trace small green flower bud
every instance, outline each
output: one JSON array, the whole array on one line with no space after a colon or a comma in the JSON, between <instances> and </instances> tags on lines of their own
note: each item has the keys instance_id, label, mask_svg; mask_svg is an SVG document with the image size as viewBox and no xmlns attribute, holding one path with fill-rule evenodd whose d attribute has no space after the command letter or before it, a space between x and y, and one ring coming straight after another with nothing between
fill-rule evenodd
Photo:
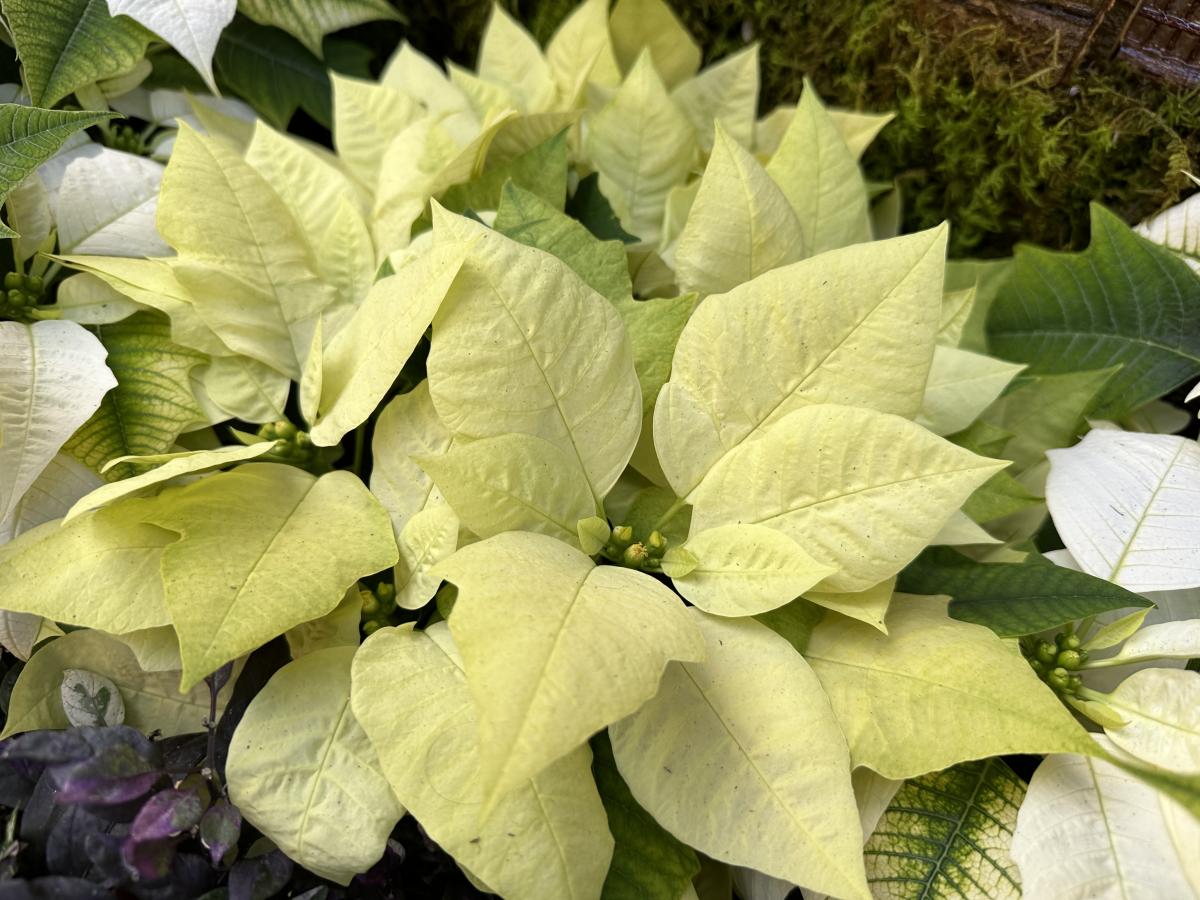
<instances>
[{"instance_id":1,"label":"small green flower bud","mask_svg":"<svg viewBox=\"0 0 1200 900\"><path fill-rule=\"evenodd\" d=\"M627 546L633 541L633 531L631 526L625 525L615 527L612 531L612 540L619 547Z\"/></svg>"},{"instance_id":2,"label":"small green flower bud","mask_svg":"<svg viewBox=\"0 0 1200 900\"><path fill-rule=\"evenodd\" d=\"M1083 643L1077 634L1063 632L1057 635L1055 640L1059 649L1064 650L1078 650Z\"/></svg>"},{"instance_id":3,"label":"small green flower bud","mask_svg":"<svg viewBox=\"0 0 1200 900\"><path fill-rule=\"evenodd\" d=\"M309 433L304 431L297 431L294 437L294 441L297 446L302 449L306 449L312 446Z\"/></svg>"},{"instance_id":4,"label":"small green flower bud","mask_svg":"<svg viewBox=\"0 0 1200 900\"><path fill-rule=\"evenodd\" d=\"M664 552L667 547L668 543L663 535L656 530L651 532L646 542L646 546L652 555L659 556Z\"/></svg>"},{"instance_id":5,"label":"small green flower bud","mask_svg":"<svg viewBox=\"0 0 1200 900\"><path fill-rule=\"evenodd\" d=\"M1034 671L1041 675L1043 675L1047 670L1046 665L1037 659L1030 659L1029 662Z\"/></svg>"},{"instance_id":6,"label":"small green flower bud","mask_svg":"<svg viewBox=\"0 0 1200 900\"><path fill-rule=\"evenodd\" d=\"M385 623L375 620L368 620L362 624L362 630L365 635L369 636L380 628L384 626Z\"/></svg>"},{"instance_id":7,"label":"small green flower bud","mask_svg":"<svg viewBox=\"0 0 1200 900\"><path fill-rule=\"evenodd\" d=\"M370 617L375 615L380 612L380 605L378 600L374 594L370 592L362 592L362 615L365 617Z\"/></svg>"},{"instance_id":8,"label":"small green flower bud","mask_svg":"<svg viewBox=\"0 0 1200 900\"><path fill-rule=\"evenodd\" d=\"M275 423L264 423L258 430L258 435L265 440L276 440L277 436Z\"/></svg>"},{"instance_id":9,"label":"small green flower bud","mask_svg":"<svg viewBox=\"0 0 1200 900\"><path fill-rule=\"evenodd\" d=\"M1073 670L1078 669L1084 660L1083 654L1076 650L1064 650L1057 654L1056 661L1058 666L1068 670Z\"/></svg>"},{"instance_id":10,"label":"small green flower bud","mask_svg":"<svg viewBox=\"0 0 1200 900\"><path fill-rule=\"evenodd\" d=\"M1049 684L1057 690L1066 690L1069 686L1069 674L1065 668L1057 667L1050 671L1046 679Z\"/></svg>"},{"instance_id":11,"label":"small green flower bud","mask_svg":"<svg viewBox=\"0 0 1200 900\"><path fill-rule=\"evenodd\" d=\"M4 281L4 287L6 291L8 291L20 288L22 283L22 276L16 272L10 272L5 274Z\"/></svg>"},{"instance_id":12,"label":"small green flower bud","mask_svg":"<svg viewBox=\"0 0 1200 900\"><path fill-rule=\"evenodd\" d=\"M629 567L636 568L640 568L648 558L649 554L645 546L640 543L634 543L625 549L622 558L623 564Z\"/></svg>"},{"instance_id":13,"label":"small green flower bud","mask_svg":"<svg viewBox=\"0 0 1200 900\"><path fill-rule=\"evenodd\" d=\"M1078 691L1082 686L1082 677L1076 673L1069 676L1068 683L1068 689L1072 692Z\"/></svg>"},{"instance_id":14,"label":"small green flower bud","mask_svg":"<svg viewBox=\"0 0 1200 900\"><path fill-rule=\"evenodd\" d=\"M381 602L389 604L394 601L396 593L395 586L390 583L381 583L375 589L375 594Z\"/></svg>"},{"instance_id":15,"label":"small green flower bud","mask_svg":"<svg viewBox=\"0 0 1200 900\"><path fill-rule=\"evenodd\" d=\"M29 292L36 295L40 295L44 289L44 283L42 278L38 276L27 276L23 279L24 283L23 287Z\"/></svg>"},{"instance_id":16,"label":"small green flower bud","mask_svg":"<svg viewBox=\"0 0 1200 900\"><path fill-rule=\"evenodd\" d=\"M1048 666L1054 664L1057 656L1057 649L1054 644L1042 640L1037 646L1035 653L1037 660Z\"/></svg>"},{"instance_id":17,"label":"small green flower bud","mask_svg":"<svg viewBox=\"0 0 1200 900\"><path fill-rule=\"evenodd\" d=\"M274 422L275 435L280 439L289 441L296 437L297 431L296 427L291 423L285 420Z\"/></svg>"},{"instance_id":18,"label":"small green flower bud","mask_svg":"<svg viewBox=\"0 0 1200 900\"><path fill-rule=\"evenodd\" d=\"M7 292L7 298L10 305L17 308L24 306L26 302L26 296L20 289L12 289Z\"/></svg>"}]
</instances>

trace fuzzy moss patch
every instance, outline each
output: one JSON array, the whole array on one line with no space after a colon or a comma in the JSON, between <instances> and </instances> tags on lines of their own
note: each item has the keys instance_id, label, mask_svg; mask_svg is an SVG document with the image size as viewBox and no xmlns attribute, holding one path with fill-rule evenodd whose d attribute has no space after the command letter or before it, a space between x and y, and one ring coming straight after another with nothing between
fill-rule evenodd
<instances>
[{"instance_id":1,"label":"fuzzy moss patch","mask_svg":"<svg viewBox=\"0 0 1200 900\"><path fill-rule=\"evenodd\" d=\"M958 19L952 3L927 0L863 0L844 4L821 0L678 0L673 6L704 47L709 62L757 40L762 43L764 108L797 99L805 75L811 77L828 102L859 109L896 111L896 118L863 161L872 180L899 180L905 198L905 230L925 228L950 218L952 255L1005 256L1018 239L1060 248L1079 248L1087 243L1088 202L1098 200L1133 222L1175 201L1188 182L1182 173L1200 151L1200 92L1156 84L1121 64L1107 64L1078 75L1070 87L1052 87L1071 50L1042 37L1020 37L998 25ZM471 63L490 4L481 0L417 0L405 8L440 53ZM508 0L507 4L543 42L574 4L572 0ZM448 25L450 38L434 33Z\"/></svg>"}]
</instances>

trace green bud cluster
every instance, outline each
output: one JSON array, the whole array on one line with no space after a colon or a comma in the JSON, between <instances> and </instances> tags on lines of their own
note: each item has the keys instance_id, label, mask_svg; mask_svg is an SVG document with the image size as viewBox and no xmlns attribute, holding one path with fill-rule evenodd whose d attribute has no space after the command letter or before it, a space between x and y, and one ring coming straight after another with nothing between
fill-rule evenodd
<instances>
[{"instance_id":1,"label":"green bud cluster","mask_svg":"<svg viewBox=\"0 0 1200 900\"><path fill-rule=\"evenodd\" d=\"M1057 692L1064 694L1075 694L1082 686L1082 677L1077 673L1087 661L1088 653L1083 648L1080 638L1071 627L1055 636L1054 641L1039 640L1023 642L1022 651L1031 666L1041 679Z\"/></svg>"},{"instance_id":2,"label":"green bud cluster","mask_svg":"<svg viewBox=\"0 0 1200 900\"><path fill-rule=\"evenodd\" d=\"M114 124L105 133L105 142L107 146L113 149L137 155L147 155L147 146L143 135L136 128L122 124Z\"/></svg>"},{"instance_id":3,"label":"green bud cluster","mask_svg":"<svg viewBox=\"0 0 1200 900\"><path fill-rule=\"evenodd\" d=\"M267 457L276 461L290 464L310 471L316 474L322 474L331 470L333 460L341 453L338 447L329 448L313 446L308 432L300 430L289 421L282 420L261 425L256 434L263 440L271 440L279 442Z\"/></svg>"},{"instance_id":4,"label":"green bud cluster","mask_svg":"<svg viewBox=\"0 0 1200 900\"><path fill-rule=\"evenodd\" d=\"M377 585L374 589L360 588L360 596L362 600L361 627L364 634L368 636L380 628L393 624L391 619L396 609L396 592L393 584L384 582Z\"/></svg>"},{"instance_id":5,"label":"green bud cluster","mask_svg":"<svg viewBox=\"0 0 1200 900\"><path fill-rule=\"evenodd\" d=\"M661 559L668 546L668 541L659 531L655 530L642 540L635 539L633 528L628 525L621 525L613 528L611 536L602 553L608 559L630 568L645 570L659 570L661 563Z\"/></svg>"},{"instance_id":6,"label":"green bud cluster","mask_svg":"<svg viewBox=\"0 0 1200 900\"><path fill-rule=\"evenodd\" d=\"M27 275L17 272L9 272L4 277L4 290L0 297L0 319L27 321L37 318L35 311L44 299L44 283L42 277Z\"/></svg>"}]
</instances>

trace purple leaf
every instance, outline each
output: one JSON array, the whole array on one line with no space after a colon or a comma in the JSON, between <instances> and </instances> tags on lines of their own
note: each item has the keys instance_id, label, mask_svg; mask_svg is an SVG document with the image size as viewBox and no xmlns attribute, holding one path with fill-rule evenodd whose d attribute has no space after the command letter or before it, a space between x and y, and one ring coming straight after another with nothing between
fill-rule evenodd
<instances>
[{"instance_id":1,"label":"purple leaf","mask_svg":"<svg viewBox=\"0 0 1200 900\"><path fill-rule=\"evenodd\" d=\"M0 900L110 900L112 895L108 890L85 879L59 876L48 876L29 880L22 879L0 882Z\"/></svg>"},{"instance_id":2,"label":"purple leaf","mask_svg":"<svg viewBox=\"0 0 1200 900\"><path fill-rule=\"evenodd\" d=\"M163 878L170 873L175 851L176 840L172 839L145 841L137 841L131 836L126 838L122 846L123 857L126 863L137 875L140 880L149 881Z\"/></svg>"},{"instance_id":3,"label":"purple leaf","mask_svg":"<svg viewBox=\"0 0 1200 900\"><path fill-rule=\"evenodd\" d=\"M240 811L226 800L220 800L205 813L200 824L200 836L202 844L209 850L213 864L217 866L239 839L242 822Z\"/></svg>"},{"instance_id":4,"label":"purple leaf","mask_svg":"<svg viewBox=\"0 0 1200 900\"><path fill-rule=\"evenodd\" d=\"M57 798L59 803L76 803L101 806L123 804L144 797L162 778L161 772L148 772L125 776L97 776L85 774L70 774L60 789Z\"/></svg>"},{"instance_id":5,"label":"purple leaf","mask_svg":"<svg viewBox=\"0 0 1200 900\"><path fill-rule=\"evenodd\" d=\"M180 835L199 823L204 812L204 804L196 791L168 789L152 795L134 819L130 827L130 837L134 842L155 841Z\"/></svg>"},{"instance_id":6,"label":"purple leaf","mask_svg":"<svg viewBox=\"0 0 1200 900\"><path fill-rule=\"evenodd\" d=\"M39 731L27 733L5 743L1 756L5 759L26 761L51 765L84 760L93 754L93 749L78 729L68 731Z\"/></svg>"},{"instance_id":7,"label":"purple leaf","mask_svg":"<svg viewBox=\"0 0 1200 900\"><path fill-rule=\"evenodd\" d=\"M68 765L56 766L52 774L60 788L58 802L97 805L118 805L143 797L164 775L153 762L158 755L153 745L137 732L123 727L83 728L75 730L86 738L95 752L91 758Z\"/></svg>"}]
</instances>

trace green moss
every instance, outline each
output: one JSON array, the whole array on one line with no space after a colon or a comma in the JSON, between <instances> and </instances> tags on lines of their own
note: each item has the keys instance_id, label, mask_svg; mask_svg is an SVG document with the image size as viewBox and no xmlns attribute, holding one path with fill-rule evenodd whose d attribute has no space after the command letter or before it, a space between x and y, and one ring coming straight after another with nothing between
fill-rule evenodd
<instances>
[{"instance_id":1,"label":"green moss","mask_svg":"<svg viewBox=\"0 0 1200 900\"><path fill-rule=\"evenodd\" d=\"M1200 149L1200 92L1158 85L1115 62L1079 75L1073 89L1052 87L1068 55L1048 40L1016 37L1001 27L956 21L951 4L916 0L862 0L848 3L808 0L687 0L674 7L705 48L707 60L717 59L755 39L762 43L764 108L797 99L805 75L811 77L828 102L861 109L895 110L898 116L863 161L872 179L900 181L905 197L905 228L912 231L949 218L953 224L952 254L1003 256L1018 239L1073 249L1086 243L1088 201L1099 200L1132 222L1173 202L1188 182L1182 173ZM470 63L489 6L480 0L422 1L407 7L412 22L422 22L426 4L438 23L453 22L456 30L443 51ZM573 4L568 0L508 0L507 5L544 41Z\"/></svg>"}]
</instances>

